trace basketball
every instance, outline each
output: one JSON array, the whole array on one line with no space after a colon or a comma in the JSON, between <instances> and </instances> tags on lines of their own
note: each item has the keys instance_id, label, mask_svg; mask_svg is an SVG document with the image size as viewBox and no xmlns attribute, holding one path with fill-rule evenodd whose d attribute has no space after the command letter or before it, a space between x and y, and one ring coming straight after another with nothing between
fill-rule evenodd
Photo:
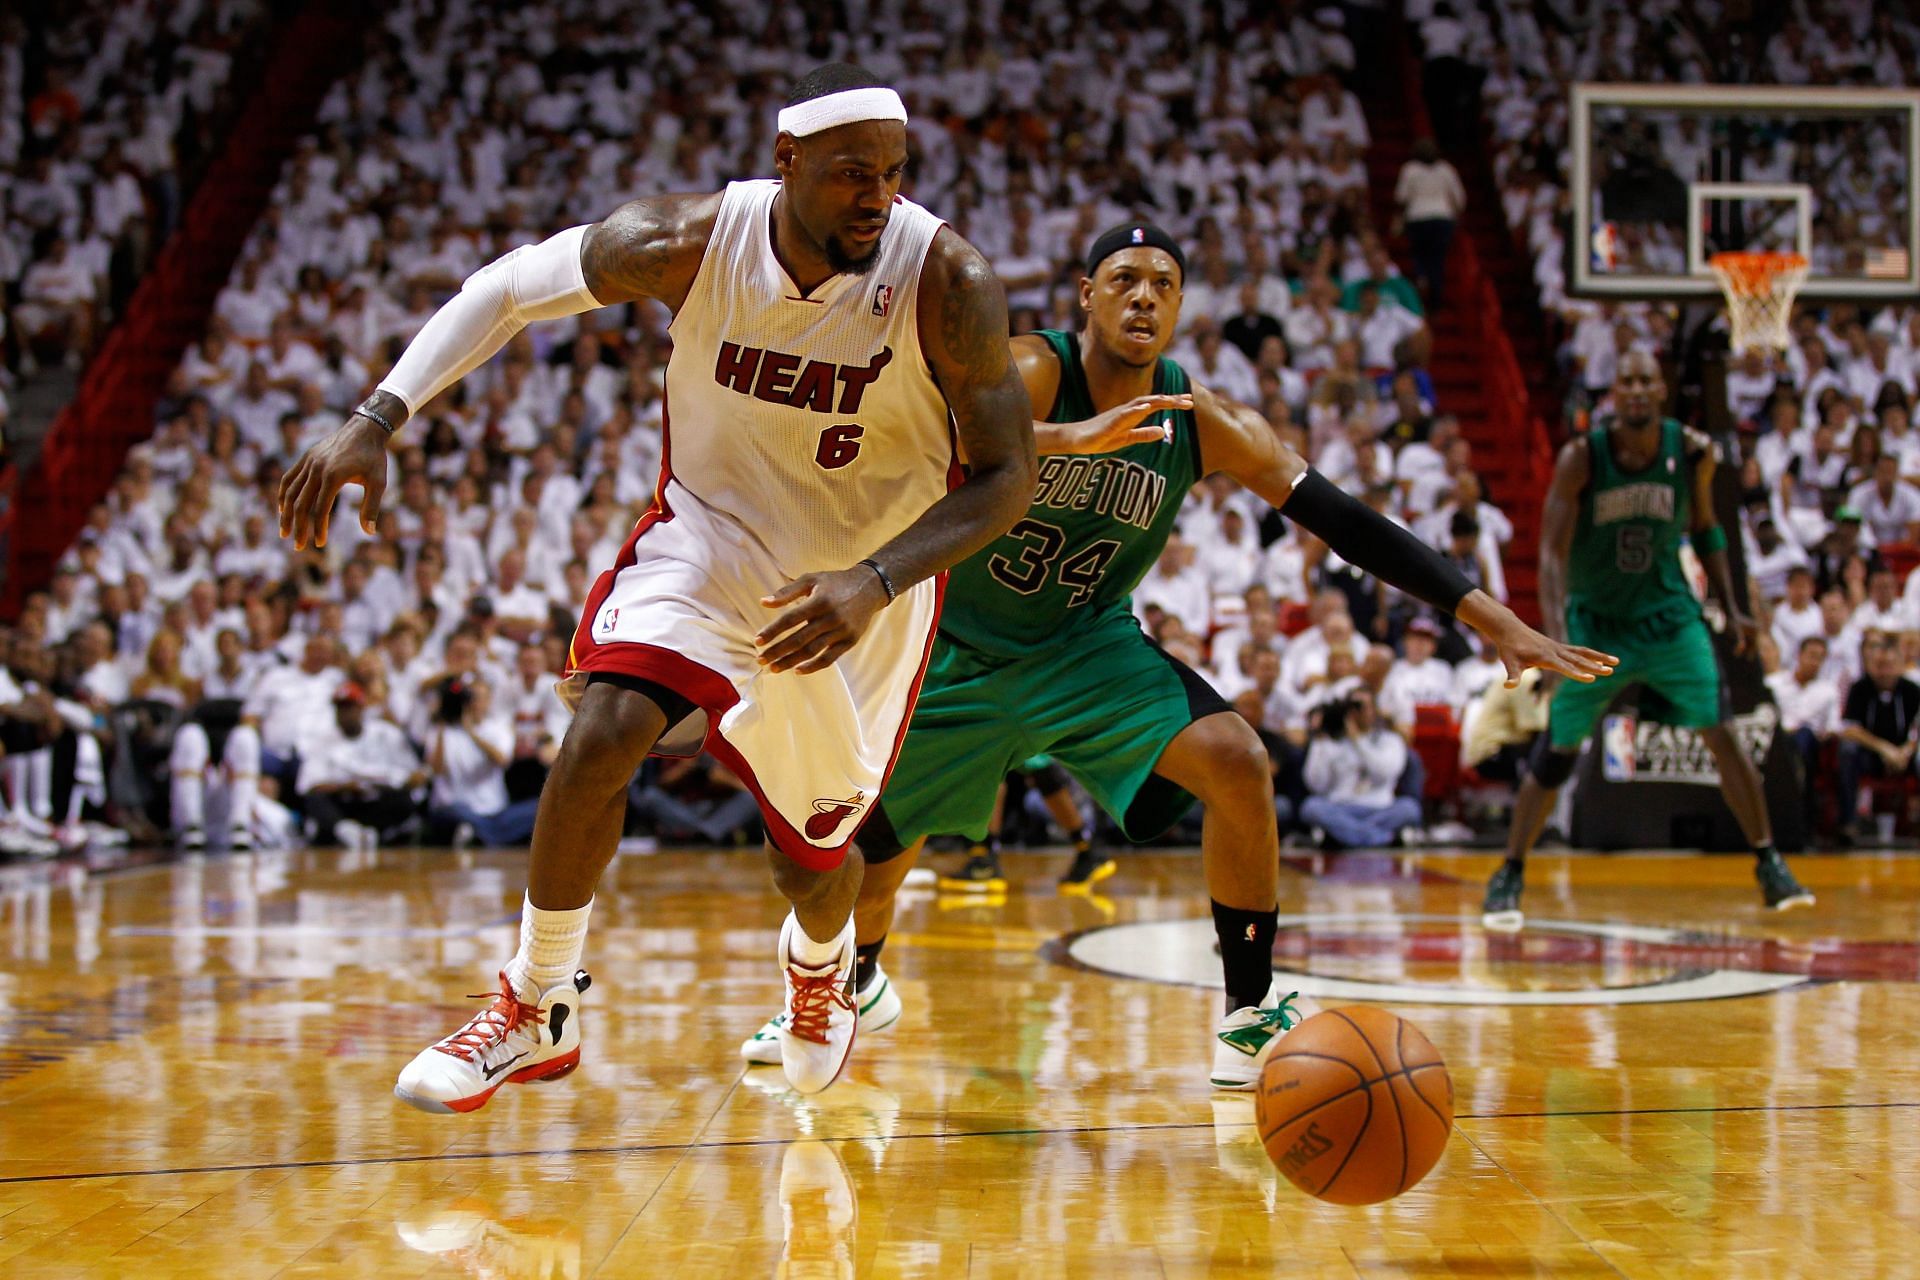
<instances>
[{"instance_id":1,"label":"basketball","mask_svg":"<svg viewBox=\"0 0 1920 1280\"><path fill-rule=\"evenodd\" d=\"M1444 1062L1430 1041L1413 1025L1382 1009L1355 1007L1324 1011L1282 1036L1264 1066L1255 1100L1258 1129L1270 1159L1296 1187L1324 1201L1347 1205L1373 1204L1395 1197L1420 1181L1441 1157L1451 1128L1454 1092Z\"/></svg>"}]
</instances>

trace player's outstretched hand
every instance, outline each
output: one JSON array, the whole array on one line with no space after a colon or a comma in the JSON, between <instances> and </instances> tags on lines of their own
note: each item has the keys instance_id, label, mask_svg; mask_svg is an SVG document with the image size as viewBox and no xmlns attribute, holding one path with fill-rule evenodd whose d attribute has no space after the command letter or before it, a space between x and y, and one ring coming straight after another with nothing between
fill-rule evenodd
<instances>
[{"instance_id":1,"label":"player's outstretched hand","mask_svg":"<svg viewBox=\"0 0 1920 1280\"><path fill-rule=\"evenodd\" d=\"M1460 602L1455 616L1494 643L1507 672L1506 687L1517 687L1522 672L1536 667L1587 683L1611 674L1618 663L1618 657L1595 650L1558 641L1536 631L1483 591L1475 590Z\"/></svg>"},{"instance_id":2,"label":"player's outstretched hand","mask_svg":"<svg viewBox=\"0 0 1920 1280\"><path fill-rule=\"evenodd\" d=\"M1524 671L1531 668L1540 668L1585 683L1610 675L1618 664L1617 657L1599 651L1554 640L1515 620L1516 626L1507 634L1496 637L1498 653L1506 669L1506 685L1510 688L1517 686Z\"/></svg>"},{"instance_id":3,"label":"player's outstretched hand","mask_svg":"<svg viewBox=\"0 0 1920 1280\"><path fill-rule=\"evenodd\" d=\"M827 668L855 644L888 598L877 574L863 564L847 570L805 575L760 600L764 607L782 610L755 638L761 664L773 671L817 672Z\"/></svg>"},{"instance_id":4,"label":"player's outstretched hand","mask_svg":"<svg viewBox=\"0 0 1920 1280\"><path fill-rule=\"evenodd\" d=\"M1069 453L1096 454L1111 452L1133 445L1168 440L1168 429L1164 420L1144 421L1151 416L1172 411L1193 409L1192 395L1151 394L1141 396L1083 422L1072 436Z\"/></svg>"},{"instance_id":5,"label":"player's outstretched hand","mask_svg":"<svg viewBox=\"0 0 1920 1280\"><path fill-rule=\"evenodd\" d=\"M348 483L359 483L364 489L359 515L363 529L370 534L376 526L387 477L387 434L371 420L356 413L325 440L309 449L282 478L278 496L280 537L292 536L296 549L326 546L333 504L341 489Z\"/></svg>"}]
</instances>

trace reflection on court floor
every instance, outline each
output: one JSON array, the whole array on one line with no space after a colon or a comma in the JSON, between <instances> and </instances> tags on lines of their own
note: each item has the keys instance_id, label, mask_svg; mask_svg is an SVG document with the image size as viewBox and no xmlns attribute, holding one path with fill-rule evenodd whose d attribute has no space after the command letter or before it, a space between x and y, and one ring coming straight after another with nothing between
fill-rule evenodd
<instances>
[{"instance_id":1,"label":"reflection on court floor","mask_svg":"<svg viewBox=\"0 0 1920 1280\"><path fill-rule=\"evenodd\" d=\"M391 1079L410 1054L454 1025L513 945L523 856L388 851L0 868L0 1260L18 1275L845 1275L1700 1274L1892 1274L1911 1262L1920 1212L1905 1171L1920 1157L1915 914L1920 864L1886 857L1802 859L1819 910L1778 919L1756 909L1743 860L1684 856L1538 858L1529 873L1530 930L1495 939L1475 924L1486 857L1431 854L1284 878L1276 967L1326 1003L1374 999L1418 1024L1446 1056L1457 1088L1458 1129L1437 1170L1402 1199L1364 1211L1304 1199L1265 1162L1248 1100L1206 1088L1216 964L1194 855L1131 855L1095 900L1052 892L1063 856L1009 856L1010 893L989 903L909 894L885 959L907 1005L899 1025L861 1040L847 1078L823 1095L793 1095L776 1068L741 1068L735 1046L779 998L771 935L782 913L757 856L671 853L616 862L595 911L584 1067L566 1082L507 1090L472 1117L428 1117L393 1101Z\"/></svg>"}]
</instances>

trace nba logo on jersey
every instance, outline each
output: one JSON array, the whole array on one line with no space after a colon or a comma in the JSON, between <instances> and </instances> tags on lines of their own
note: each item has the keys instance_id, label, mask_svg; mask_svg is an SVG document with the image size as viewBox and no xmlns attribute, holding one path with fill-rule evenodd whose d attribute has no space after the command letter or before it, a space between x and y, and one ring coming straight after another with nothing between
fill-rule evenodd
<instances>
[{"instance_id":1,"label":"nba logo on jersey","mask_svg":"<svg viewBox=\"0 0 1920 1280\"><path fill-rule=\"evenodd\" d=\"M872 307L872 313L876 316L884 317L888 314L893 294L893 285L882 284L877 287L874 296Z\"/></svg>"},{"instance_id":2,"label":"nba logo on jersey","mask_svg":"<svg viewBox=\"0 0 1920 1280\"><path fill-rule=\"evenodd\" d=\"M619 612L618 606L606 610L601 616L598 625L598 630L603 634L611 634L615 629Z\"/></svg>"},{"instance_id":3,"label":"nba logo on jersey","mask_svg":"<svg viewBox=\"0 0 1920 1280\"><path fill-rule=\"evenodd\" d=\"M1145 243L1145 233L1144 228L1137 227L1132 229L1131 236L1132 243L1137 245Z\"/></svg>"}]
</instances>

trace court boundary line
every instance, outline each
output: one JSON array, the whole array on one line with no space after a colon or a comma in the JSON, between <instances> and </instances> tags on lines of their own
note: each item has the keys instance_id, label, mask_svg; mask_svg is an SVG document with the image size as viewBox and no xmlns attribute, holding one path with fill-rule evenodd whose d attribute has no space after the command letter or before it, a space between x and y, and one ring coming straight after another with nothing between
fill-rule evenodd
<instances>
[{"instance_id":1,"label":"court boundary line","mask_svg":"<svg viewBox=\"0 0 1920 1280\"><path fill-rule=\"evenodd\" d=\"M0 1176L0 1186L138 1177L366 1167L385 1164L418 1164L462 1161L709 1151L785 1146L798 1141L865 1142L872 1135L852 1135L842 1138L795 1135L784 1137L684 1142L393 1155L315 1160L300 1160L56 1174ZM1454 1129L1464 1120L1489 1120L1657 1115L1727 1114L1920 1109L1920 1100L1854 1103L1821 1103L1706 1107L1661 1107L1532 1112L1456 1113ZM1219 1124L1209 1121L967 1130L892 1134L887 1142L987 1138L1215 1130ZM1234 1124L1258 1132L1256 1120ZM711 1125L711 1117L701 1125L702 1132Z\"/></svg>"}]
</instances>

